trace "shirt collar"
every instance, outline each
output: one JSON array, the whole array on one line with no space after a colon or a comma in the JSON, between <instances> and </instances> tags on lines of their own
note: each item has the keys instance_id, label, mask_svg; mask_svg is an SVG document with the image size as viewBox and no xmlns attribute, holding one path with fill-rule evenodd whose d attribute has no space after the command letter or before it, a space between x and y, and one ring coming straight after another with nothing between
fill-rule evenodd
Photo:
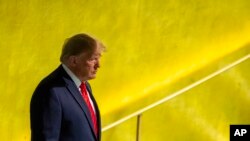
<instances>
[{"instance_id":1,"label":"shirt collar","mask_svg":"<svg viewBox=\"0 0 250 141\"><path fill-rule=\"evenodd\" d=\"M76 84L77 88L79 88L82 82L80 80L68 67L64 64L62 64L62 66L66 72L71 78L74 82Z\"/></svg>"}]
</instances>

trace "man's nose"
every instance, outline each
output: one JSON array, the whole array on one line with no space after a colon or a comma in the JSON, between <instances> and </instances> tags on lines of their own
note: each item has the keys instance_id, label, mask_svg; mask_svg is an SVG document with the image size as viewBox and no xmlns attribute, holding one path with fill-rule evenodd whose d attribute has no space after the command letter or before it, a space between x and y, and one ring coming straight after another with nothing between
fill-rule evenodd
<instances>
[{"instance_id":1,"label":"man's nose","mask_svg":"<svg viewBox=\"0 0 250 141\"><path fill-rule=\"evenodd\" d=\"M96 68L100 68L100 62L98 60L97 63L95 65Z\"/></svg>"}]
</instances>

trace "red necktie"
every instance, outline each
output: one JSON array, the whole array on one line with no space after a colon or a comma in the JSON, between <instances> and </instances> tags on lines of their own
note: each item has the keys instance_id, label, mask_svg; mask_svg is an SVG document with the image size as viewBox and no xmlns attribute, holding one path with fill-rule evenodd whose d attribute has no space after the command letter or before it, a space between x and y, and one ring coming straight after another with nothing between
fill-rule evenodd
<instances>
[{"instance_id":1,"label":"red necktie","mask_svg":"<svg viewBox=\"0 0 250 141\"><path fill-rule=\"evenodd\" d=\"M83 98L86 103L87 106L91 116L92 121L94 126L95 133L97 136L97 121L95 113L93 108L90 102L87 91L86 86L84 82L82 82L80 86L81 91L82 95Z\"/></svg>"}]
</instances>

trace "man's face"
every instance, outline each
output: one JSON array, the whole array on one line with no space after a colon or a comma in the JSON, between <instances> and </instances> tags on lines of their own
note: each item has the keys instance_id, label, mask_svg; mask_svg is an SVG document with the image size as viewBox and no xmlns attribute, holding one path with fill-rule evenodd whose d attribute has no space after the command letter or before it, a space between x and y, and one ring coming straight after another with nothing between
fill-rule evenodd
<instances>
[{"instance_id":1,"label":"man's face","mask_svg":"<svg viewBox=\"0 0 250 141\"><path fill-rule=\"evenodd\" d=\"M82 53L76 56L75 60L74 71L75 75L82 81L84 81L88 80L93 79L96 77L97 69L100 67L99 60L101 56L101 51L97 48L92 54L88 53Z\"/></svg>"}]
</instances>

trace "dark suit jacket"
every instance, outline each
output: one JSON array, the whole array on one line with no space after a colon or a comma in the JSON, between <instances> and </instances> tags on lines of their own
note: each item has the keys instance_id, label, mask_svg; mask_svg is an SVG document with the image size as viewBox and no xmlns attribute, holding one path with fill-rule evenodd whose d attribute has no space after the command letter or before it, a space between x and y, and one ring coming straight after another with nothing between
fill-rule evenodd
<instances>
[{"instance_id":1,"label":"dark suit jacket","mask_svg":"<svg viewBox=\"0 0 250 141\"><path fill-rule=\"evenodd\" d=\"M70 77L65 71L61 65L57 69L48 76L41 81L34 92L31 99L30 108L31 132L31 141L101 141L101 126L100 115L98 107L94 98L92 94L91 89L89 84L87 84L87 89L93 102L95 109L97 117L98 130L98 135L95 137L94 128L91 120L91 116L85 103L77 87L73 81Z\"/></svg>"}]
</instances>

